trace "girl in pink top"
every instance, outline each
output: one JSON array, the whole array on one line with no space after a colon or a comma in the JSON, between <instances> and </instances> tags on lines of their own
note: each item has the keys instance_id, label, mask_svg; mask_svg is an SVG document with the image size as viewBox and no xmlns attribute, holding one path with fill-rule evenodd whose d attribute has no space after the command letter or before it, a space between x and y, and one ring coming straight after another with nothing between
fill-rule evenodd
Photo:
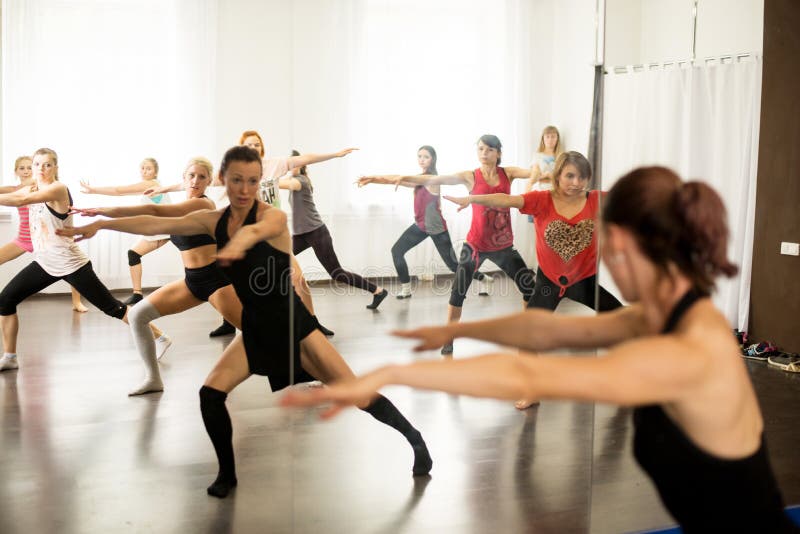
<instances>
[{"instance_id":1,"label":"girl in pink top","mask_svg":"<svg viewBox=\"0 0 800 534\"><path fill-rule=\"evenodd\" d=\"M489 259L511 277L527 302L532 294L534 283L534 275L513 245L513 235L508 208L497 209L474 205L471 226L461 253L448 307L448 322L456 322L460 319L463 303L474 274L485 259ZM530 170L517 167L500 167L502 144L496 135L484 135L477 142L477 155L481 166L473 171L464 171L450 175L391 176L395 184L428 185L463 185L473 194L509 193L511 180L530 177ZM453 352L452 342L442 347L442 354L449 355Z\"/></svg>"},{"instance_id":2,"label":"girl in pink top","mask_svg":"<svg viewBox=\"0 0 800 534\"><path fill-rule=\"evenodd\" d=\"M430 237L443 261L450 270L455 273L458 266L457 256L454 251L451 238L444 218L441 213L440 189L439 185L414 185L400 183L407 187L414 187L414 212L415 222L404 231L392 247L391 252L402 290L397 295L397 299L406 299L411 297L411 279L405 257L406 253ZM429 145L424 145L417 150L418 165L424 175L438 175L436 166L437 156L435 149ZM395 184L391 177L377 176L362 176L357 182L360 188L370 183L381 184ZM492 277L476 270L474 277L477 281L493 282ZM483 285L479 294L488 296L488 292Z\"/></svg>"},{"instance_id":3,"label":"girl in pink top","mask_svg":"<svg viewBox=\"0 0 800 534\"><path fill-rule=\"evenodd\" d=\"M33 247L30 234L28 205L17 207L20 220L17 237L12 241L0 247L0 265L12 260L27 252L33 254ZM0 186L0 194L13 192L23 187L29 187L35 184L32 173L32 159L28 156L21 156L15 160L15 175L20 182L19 186ZM72 310L83 313L88 311L81 301L81 295L76 289L71 287L72 303Z\"/></svg>"}]
</instances>

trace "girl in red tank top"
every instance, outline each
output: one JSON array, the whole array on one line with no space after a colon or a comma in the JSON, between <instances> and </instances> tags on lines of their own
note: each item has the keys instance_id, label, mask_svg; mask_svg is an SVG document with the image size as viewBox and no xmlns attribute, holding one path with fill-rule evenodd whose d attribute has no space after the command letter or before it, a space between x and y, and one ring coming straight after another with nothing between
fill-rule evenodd
<instances>
[{"instance_id":1,"label":"girl in red tank top","mask_svg":"<svg viewBox=\"0 0 800 534\"><path fill-rule=\"evenodd\" d=\"M534 275L513 245L513 238L508 209L486 209L475 207L470 230L460 255L448 309L448 321L459 321L461 314L461 309L474 274L485 259L491 261L512 278L523 295L523 300L528 301L533 291ZM510 183L517 178L530 178L530 169L515 167L500 167L502 143L495 135L484 135L477 142L477 155L481 166L473 171L465 171L449 175L434 176L429 174L416 176L388 176L396 185L463 185L471 192L510 192ZM452 344L446 344L442 350L442 354L453 354Z\"/></svg>"},{"instance_id":2,"label":"girl in red tank top","mask_svg":"<svg viewBox=\"0 0 800 534\"><path fill-rule=\"evenodd\" d=\"M536 226L536 247L539 269L535 291L528 303L528 307L555 309L559 301L566 296L591 308L595 308L595 293L597 254L597 244L595 232L595 221L599 213L600 191L587 191L591 175L591 166L584 156L577 152L565 152L557 159L553 173L555 185L552 191L531 191L522 195L511 195L501 191L484 194L475 193L467 197L444 197L460 205L460 210L471 204L474 212L479 206L485 209L502 209L517 208L523 213L533 215ZM601 286L599 309L605 311L620 307L621 303Z\"/></svg>"}]
</instances>

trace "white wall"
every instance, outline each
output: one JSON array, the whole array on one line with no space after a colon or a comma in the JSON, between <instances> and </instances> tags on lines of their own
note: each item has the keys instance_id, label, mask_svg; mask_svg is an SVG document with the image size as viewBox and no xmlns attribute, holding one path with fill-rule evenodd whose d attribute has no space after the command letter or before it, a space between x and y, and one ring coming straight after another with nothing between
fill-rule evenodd
<instances>
[{"instance_id":1,"label":"white wall","mask_svg":"<svg viewBox=\"0 0 800 534\"><path fill-rule=\"evenodd\" d=\"M606 65L610 67L690 59L692 52L693 21L692 16L694 0L606 0ZM698 0L695 57L699 59L735 53L750 53L761 54L763 47L763 0Z\"/></svg>"},{"instance_id":2,"label":"white wall","mask_svg":"<svg viewBox=\"0 0 800 534\"><path fill-rule=\"evenodd\" d=\"M286 155L293 147L303 152L329 152L348 146L360 146L360 152L310 168L318 206L330 228L342 263L357 272L393 275L390 245L412 221L412 199L409 190L396 193L387 187L354 188L353 181L364 173L416 173L416 147L429 143L439 150L439 171L445 173L476 167L474 144L480 134L495 133L504 142L503 164L527 167L544 125L557 124L569 148L586 152L591 108L594 47L594 0L508 0L490 4L476 0L407 1L323 0L211 0L174 7L154 2L146 4L154 31L177 19L181 24L165 34L158 49L176 62L173 69L166 60L153 72L146 65L118 77L126 83L86 96L85 109L71 109L67 117L92 114L88 120L69 119L68 137L53 139L47 124L3 146L5 156L28 147L52 144L61 154L62 170L81 207L135 201L77 195L77 178L90 177L95 185L134 182L139 158L153 154L162 164L161 182L177 181L187 157L203 154L216 163L244 129L258 129L263 135L268 155ZM125 251L136 237L106 233L84 244L101 278L112 288L129 287ZM159 285L182 274L177 253L169 246L144 259L144 286ZM147 96L157 103L148 108L134 94L111 105L102 100L105 110L120 106L122 115L92 109L92 100L132 87L131 76L148 86ZM413 273L447 271L429 242L408 254ZM446 205L444 210L456 248L466 234L471 214ZM521 217L515 220L516 242L530 264L534 261L531 226ZM85 42L93 44L91 12L80 12L69 19ZM118 45L136 51L126 32L110 32L104 58ZM39 13L22 0L8 1L29 25ZM77 61L107 85L104 73L83 49ZM299 257L310 278L326 277L309 252ZM7 27L3 43L15 43L21 28ZM125 128L125 139L115 134L122 123L136 124L138 129ZM61 123L61 112L47 109L41 112ZM445 190L446 194L466 194L460 186ZM16 231L11 223L0 223L10 236ZM10 117L20 123L28 118L16 113ZM6 268L0 270L0 282L7 279ZM36 10L51 4L38 0ZM67 54L69 40L60 40ZM84 121L93 131L81 131Z\"/></svg>"},{"instance_id":3,"label":"white wall","mask_svg":"<svg viewBox=\"0 0 800 534\"><path fill-rule=\"evenodd\" d=\"M595 50L595 0L564 0L556 4L553 15L553 50L551 115L553 123L557 125L562 133L568 150L576 150L586 155L588 150L593 94Z\"/></svg>"},{"instance_id":4,"label":"white wall","mask_svg":"<svg viewBox=\"0 0 800 534\"><path fill-rule=\"evenodd\" d=\"M698 7L698 28L696 46L696 53L698 58L712 57L725 54L746 53L755 53L759 55L763 52L763 30L764 0L700 0Z\"/></svg>"},{"instance_id":5,"label":"white wall","mask_svg":"<svg viewBox=\"0 0 800 534\"><path fill-rule=\"evenodd\" d=\"M610 68L615 66L683 60L691 58L692 0L607 0L606 65ZM702 59L729 54L748 53L760 56L763 50L763 22L764 0L698 0L696 47L696 65L703 65ZM655 147L640 138L627 143L606 143L604 150L604 189L608 189L613 181L629 169L621 168L620 161L636 160L642 162L674 165L679 173L686 174L691 167L695 172L705 164L720 158L727 158L724 152L712 151L715 157L708 158L706 153L694 154L690 163L688 146L680 150L666 151L667 143L662 143L660 154L642 152L634 154L636 146L649 145L649 151ZM662 118L687 112L692 102L688 86L684 88L684 110L670 109L644 109L637 114L635 105L648 105L671 92L680 90L662 82L653 86L653 98L644 103L613 92L616 85L606 82L606 114L612 107L609 102L628 107L640 121L664 122L652 118L660 114ZM633 53L635 46L621 29L631 25L631 34L635 33L637 16L639 21L640 42L637 53ZM603 286L619 295L606 269L601 266L600 281ZM681 137L686 142L689 137L682 132L660 131L657 135ZM621 131L637 131L638 125L630 124L621 129L617 124L615 136ZM740 115L730 115L731 122L741 119L745 112L736 107ZM608 136L611 123L616 121L607 116L605 129ZM711 172L707 171L699 174L710 179ZM704 125L698 125L692 132L700 131ZM741 184L730 184L728 190Z\"/></svg>"}]
</instances>

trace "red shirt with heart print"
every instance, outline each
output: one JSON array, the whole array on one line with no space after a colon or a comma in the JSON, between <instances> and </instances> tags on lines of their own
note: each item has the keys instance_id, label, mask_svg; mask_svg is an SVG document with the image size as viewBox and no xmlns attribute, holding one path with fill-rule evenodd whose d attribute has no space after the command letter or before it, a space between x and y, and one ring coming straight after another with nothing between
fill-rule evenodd
<instances>
[{"instance_id":1,"label":"red shirt with heart print","mask_svg":"<svg viewBox=\"0 0 800 534\"><path fill-rule=\"evenodd\" d=\"M533 191L523 194L524 204L519 212L533 215L536 232L536 250L539 267L547 278L560 287L560 297L564 294L566 288L586 278L596 274L597 246L596 236L594 231L598 214L600 192L595 190L588 193L586 204L580 212L570 219L565 218L557 212L550 191Z\"/></svg>"}]
</instances>

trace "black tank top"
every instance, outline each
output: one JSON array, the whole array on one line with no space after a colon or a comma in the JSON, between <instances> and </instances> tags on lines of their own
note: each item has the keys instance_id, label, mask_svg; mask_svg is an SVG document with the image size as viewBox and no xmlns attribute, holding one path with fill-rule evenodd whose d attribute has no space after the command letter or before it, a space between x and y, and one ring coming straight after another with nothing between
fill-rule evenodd
<instances>
[{"instance_id":1,"label":"black tank top","mask_svg":"<svg viewBox=\"0 0 800 534\"><path fill-rule=\"evenodd\" d=\"M652 479L666 508L680 524L684 532L796 532L800 530L793 526L783 511L783 502L768 459L765 440L762 432L760 446L756 452L746 458L730 460L717 457L699 449L667 415L660 405L650 405L634 409L634 457ZM671 313L662 332L666 334L672 332L680 319L695 302L704 296L690 290L677 304Z\"/></svg>"},{"instance_id":2,"label":"black tank top","mask_svg":"<svg viewBox=\"0 0 800 534\"><path fill-rule=\"evenodd\" d=\"M215 239L209 235L204 233L200 234L186 236L180 235L170 235L170 241L181 251L191 250L203 246L216 243ZM198 198L207 198L205 194Z\"/></svg>"},{"instance_id":3,"label":"black tank top","mask_svg":"<svg viewBox=\"0 0 800 534\"><path fill-rule=\"evenodd\" d=\"M281 307L286 309L288 314L289 296L293 294L293 288L291 280L291 261L289 255L273 247L265 241L260 241L247 251L243 259L221 268L233 285L237 295L245 308L269 308L274 311ZM230 241L227 230L231 206L227 206L215 227L216 245L221 249ZM242 226L255 224L258 205L255 201Z\"/></svg>"}]
</instances>

